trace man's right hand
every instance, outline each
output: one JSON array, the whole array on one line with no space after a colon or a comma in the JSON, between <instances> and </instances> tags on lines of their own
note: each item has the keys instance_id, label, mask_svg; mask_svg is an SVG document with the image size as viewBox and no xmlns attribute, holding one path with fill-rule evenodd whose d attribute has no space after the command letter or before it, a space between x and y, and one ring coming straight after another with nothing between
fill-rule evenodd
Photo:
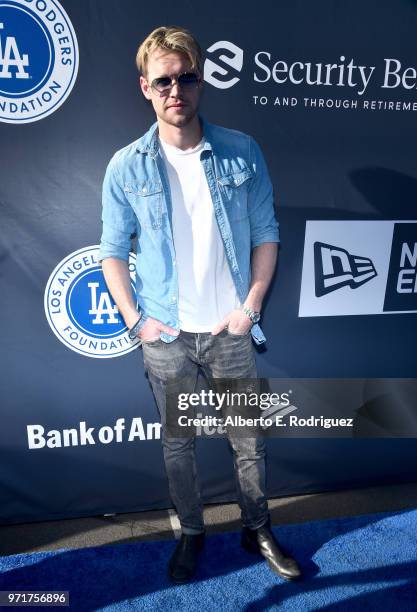
<instances>
[{"instance_id":1,"label":"man's right hand","mask_svg":"<svg viewBox=\"0 0 417 612\"><path fill-rule=\"evenodd\" d=\"M169 326L164 324L160 321L149 316L146 320L143 326L140 330L136 336L145 342L151 342L159 339L161 330L171 335L175 336L179 335L179 331Z\"/></svg>"},{"instance_id":2,"label":"man's right hand","mask_svg":"<svg viewBox=\"0 0 417 612\"><path fill-rule=\"evenodd\" d=\"M115 302L125 322L126 326L130 329L135 325L139 317L139 313L136 307L131 285L131 280L128 268L127 262L117 258L109 257L102 260L102 268L106 283ZM138 333L137 337L146 342L158 339L161 331L177 336L179 332L156 319L148 317L143 326Z\"/></svg>"}]
</instances>

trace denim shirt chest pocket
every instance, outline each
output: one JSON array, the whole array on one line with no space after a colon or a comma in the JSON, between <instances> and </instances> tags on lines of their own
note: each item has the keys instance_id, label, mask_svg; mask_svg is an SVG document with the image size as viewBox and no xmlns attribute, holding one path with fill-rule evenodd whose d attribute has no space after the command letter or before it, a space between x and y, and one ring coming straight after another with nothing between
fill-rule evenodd
<instances>
[{"instance_id":1,"label":"denim shirt chest pocket","mask_svg":"<svg viewBox=\"0 0 417 612\"><path fill-rule=\"evenodd\" d=\"M162 227L163 195L162 184L157 181L146 180L126 183L124 187L124 191L127 199L132 207L138 219L140 226L144 228L156 230Z\"/></svg>"},{"instance_id":2,"label":"denim shirt chest pocket","mask_svg":"<svg viewBox=\"0 0 417 612\"><path fill-rule=\"evenodd\" d=\"M217 179L222 197L229 219L235 221L244 219L248 217L247 204L248 189L252 175L250 168L245 168L222 176L218 176Z\"/></svg>"}]
</instances>

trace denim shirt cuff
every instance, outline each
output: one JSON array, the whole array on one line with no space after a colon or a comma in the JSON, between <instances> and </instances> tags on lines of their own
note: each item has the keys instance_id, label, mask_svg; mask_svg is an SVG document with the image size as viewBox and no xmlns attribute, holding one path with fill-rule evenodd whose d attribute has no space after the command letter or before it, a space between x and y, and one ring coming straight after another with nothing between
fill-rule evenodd
<instances>
[{"instance_id":1,"label":"denim shirt cuff","mask_svg":"<svg viewBox=\"0 0 417 612\"><path fill-rule=\"evenodd\" d=\"M259 325L257 323L252 326L251 331L252 337L255 343L258 345L262 344L266 342L266 338L263 333Z\"/></svg>"}]
</instances>

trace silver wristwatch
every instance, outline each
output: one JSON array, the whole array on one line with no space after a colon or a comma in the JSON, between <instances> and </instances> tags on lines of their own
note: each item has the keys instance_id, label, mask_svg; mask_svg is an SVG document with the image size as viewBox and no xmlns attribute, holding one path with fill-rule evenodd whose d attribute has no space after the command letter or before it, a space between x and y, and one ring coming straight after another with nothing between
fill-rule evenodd
<instances>
[{"instance_id":1,"label":"silver wristwatch","mask_svg":"<svg viewBox=\"0 0 417 612\"><path fill-rule=\"evenodd\" d=\"M241 310L249 317L253 324L255 324L259 322L260 318L260 313L253 310L246 306L242 305Z\"/></svg>"}]
</instances>

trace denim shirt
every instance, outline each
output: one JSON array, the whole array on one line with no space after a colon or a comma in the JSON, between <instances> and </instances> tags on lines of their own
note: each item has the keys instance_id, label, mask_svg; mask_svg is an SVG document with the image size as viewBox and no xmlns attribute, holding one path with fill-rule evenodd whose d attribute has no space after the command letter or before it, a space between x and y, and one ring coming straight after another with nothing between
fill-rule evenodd
<instances>
[{"instance_id":1,"label":"denim shirt","mask_svg":"<svg viewBox=\"0 0 417 612\"><path fill-rule=\"evenodd\" d=\"M108 256L128 261L132 235L137 235L136 282L137 302L145 317L152 317L175 329L180 330L178 311L178 282L175 249L172 231L172 204L168 177L159 147L158 126L156 121L141 138L115 153L107 168L103 185L102 233L99 256L99 263ZM251 278L251 250L262 243L279 242L278 224L275 217L272 183L260 147L252 137L241 132L210 124L199 114L205 142L200 157L211 195L215 214L231 273L240 302L244 302L248 294ZM251 327L252 338L257 345L266 340L258 323ZM167 344L177 337L161 331L160 338Z\"/></svg>"}]
</instances>

